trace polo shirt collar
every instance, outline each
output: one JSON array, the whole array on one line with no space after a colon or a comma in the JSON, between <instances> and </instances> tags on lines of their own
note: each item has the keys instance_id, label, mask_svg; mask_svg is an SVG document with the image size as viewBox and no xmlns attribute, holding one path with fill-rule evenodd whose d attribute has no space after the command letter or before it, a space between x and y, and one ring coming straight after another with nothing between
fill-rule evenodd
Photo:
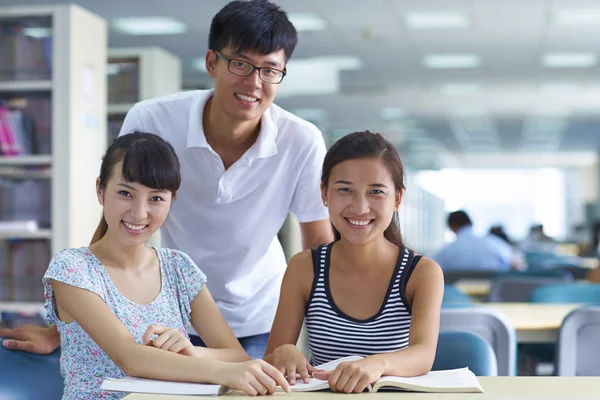
<instances>
[{"instance_id":1,"label":"polo shirt collar","mask_svg":"<svg viewBox=\"0 0 600 400\"><path fill-rule=\"evenodd\" d=\"M188 120L187 143L187 147L210 148L203 127L203 114L207 101L214 95L214 89L202 92L192 100ZM271 116L271 108L268 108L263 114L261 118L261 128L255 144L250 148L249 152L252 158L267 158L277 154L276 138L278 133L278 128Z\"/></svg>"}]
</instances>

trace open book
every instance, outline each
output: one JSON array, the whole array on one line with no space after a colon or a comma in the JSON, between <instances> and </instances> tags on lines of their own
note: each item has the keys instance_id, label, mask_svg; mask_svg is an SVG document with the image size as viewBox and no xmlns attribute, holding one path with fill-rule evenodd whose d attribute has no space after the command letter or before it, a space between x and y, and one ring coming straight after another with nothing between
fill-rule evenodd
<instances>
[{"instance_id":1,"label":"open book","mask_svg":"<svg viewBox=\"0 0 600 400\"><path fill-rule=\"evenodd\" d=\"M185 395L204 395L213 396L229 394L232 390L220 385L212 384L204 384L166 381L129 377L118 379L108 378L102 382L101 389L105 391L135 393L162 394Z\"/></svg>"},{"instance_id":2,"label":"open book","mask_svg":"<svg viewBox=\"0 0 600 400\"><path fill-rule=\"evenodd\" d=\"M424 375L415 377L405 377L383 376L375 383L366 389L370 392L376 392L380 390L398 390L418 392L461 393L484 393L483 389L479 381L472 371L466 368L452 370L432 371ZM325 390L329 389L329 385L327 381L311 378L310 383L305 383L301 380L297 380L296 384L292 386L290 390L299 392ZM334 370L340 363L359 360L363 358L359 356L349 356L314 367L318 369L328 371Z\"/></svg>"}]
</instances>

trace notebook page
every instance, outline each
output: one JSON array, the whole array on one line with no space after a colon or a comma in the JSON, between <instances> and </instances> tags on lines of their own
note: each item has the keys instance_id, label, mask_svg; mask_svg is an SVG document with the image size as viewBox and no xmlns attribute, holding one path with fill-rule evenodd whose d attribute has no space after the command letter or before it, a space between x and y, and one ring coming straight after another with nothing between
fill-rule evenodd
<instances>
[{"instance_id":1,"label":"notebook page","mask_svg":"<svg viewBox=\"0 0 600 400\"><path fill-rule=\"evenodd\" d=\"M108 378L101 384L101 389L107 391L114 391L134 393L172 394L185 395L214 395L223 394L228 391L220 386L222 385L178 382L154 380L131 377L119 379Z\"/></svg>"},{"instance_id":2,"label":"notebook page","mask_svg":"<svg viewBox=\"0 0 600 400\"><path fill-rule=\"evenodd\" d=\"M295 392L300 392L313 391L324 390L329 388L329 383L325 380L320 380L315 378L311 378L309 383L305 383L301 380L297 380L294 385L290 385L290 389Z\"/></svg>"},{"instance_id":3,"label":"notebook page","mask_svg":"<svg viewBox=\"0 0 600 400\"><path fill-rule=\"evenodd\" d=\"M363 359L363 357L359 356L348 356L342 358L331 361L321 365L315 366L315 368L320 370L331 371L335 370L336 367L343 362L347 362L356 361Z\"/></svg>"},{"instance_id":4,"label":"notebook page","mask_svg":"<svg viewBox=\"0 0 600 400\"><path fill-rule=\"evenodd\" d=\"M475 375L467 368L463 368L459 369L438 371L433 371L421 376L405 378L406 377L383 376L380 381L403 383L433 389L453 389L468 388L472 387L482 389L479 381Z\"/></svg>"}]
</instances>

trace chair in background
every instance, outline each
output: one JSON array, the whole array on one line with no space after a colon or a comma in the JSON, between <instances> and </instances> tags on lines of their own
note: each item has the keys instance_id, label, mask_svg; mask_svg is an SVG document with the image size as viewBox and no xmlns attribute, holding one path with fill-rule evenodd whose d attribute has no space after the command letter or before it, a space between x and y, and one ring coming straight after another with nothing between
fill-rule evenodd
<instances>
[{"instance_id":1,"label":"chair in background","mask_svg":"<svg viewBox=\"0 0 600 400\"><path fill-rule=\"evenodd\" d=\"M471 298L466 294L461 291L453 285L446 284L444 288L444 294L442 303L442 307L454 306L461 305L470 305L472 302Z\"/></svg>"},{"instance_id":2,"label":"chair in background","mask_svg":"<svg viewBox=\"0 0 600 400\"><path fill-rule=\"evenodd\" d=\"M443 271L445 283L450 284L455 283L460 280L490 280L497 276L500 272L496 270L490 270L483 269L479 270L457 270Z\"/></svg>"},{"instance_id":3,"label":"chair in background","mask_svg":"<svg viewBox=\"0 0 600 400\"><path fill-rule=\"evenodd\" d=\"M4 339L0 339L0 395L0 399L29 400L61 400L63 393L63 379L60 373L60 349L48 355L39 355L6 349L1 344Z\"/></svg>"},{"instance_id":4,"label":"chair in background","mask_svg":"<svg viewBox=\"0 0 600 400\"><path fill-rule=\"evenodd\" d=\"M600 284L586 283L567 283L563 284L557 284L540 287L533 290L529 300L533 303L567 303L600 304ZM557 357L556 350L556 346L549 344L539 344L534 343L522 345L520 349L523 355L531 359L536 363L543 362L555 362ZM555 375L557 374L556 363L555 365Z\"/></svg>"},{"instance_id":5,"label":"chair in background","mask_svg":"<svg viewBox=\"0 0 600 400\"><path fill-rule=\"evenodd\" d=\"M503 376L515 376L517 364L517 345L516 332L514 327L505 315L498 311L483 307L466 307L461 308L442 308L440 319L440 331L458 331L469 332L478 335L488 342L494 351L497 360L498 368L498 375Z\"/></svg>"},{"instance_id":6,"label":"chair in background","mask_svg":"<svg viewBox=\"0 0 600 400\"><path fill-rule=\"evenodd\" d=\"M488 297L488 302L528 302L531 296L532 291L537 288L548 285L558 284L568 282L564 276L550 277L509 275L507 276L500 276L493 280Z\"/></svg>"},{"instance_id":7,"label":"chair in background","mask_svg":"<svg viewBox=\"0 0 600 400\"><path fill-rule=\"evenodd\" d=\"M562 278L566 282L570 282L574 281L572 274L564 268L547 268L543 269L530 269L523 271L514 270L506 271L496 276L496 278L503 277L524 277L557 278Z\"/></svg>"},{"instance_id":8,"label":"chair in background","mask_svg":"<svg viewBox=\"0 0 600 400\"><path fill-rule=\"evenodd\" d=\"M556 284L537 288L532 291L530 298L530 302L537 303L581 303L592 304L596 303L600 304L600 284L590 283L567 283L565 284Z\"/></svg>"},{"instance_id":9,"label":"chair in background","mask_svg":"<svg viewBox=\"0 0 600 400\"><path fill-rule=\"evenodd\" d=\"M575 280L583 280L587 279L587 276L590 271L590 269L585 267L568 265L566 266L556 266L552 268L562 270L569 272Z\"/></svg>"},{"instance_id":10,"label":"chair in background","mask_svg":"<svg viewBox=\"0 0 600 400\"><path fill-rule=\"evenodd\" d=\"M480 336L470 332L460 331L441 331L439 335L435 358L432 370L443 370L467 367L477 376L498 376L498 366L495 353L490 344Z\"/></svg>"},{"instance_id":11,"label":"chair in background","mask_svg":"<svg viewBox=\"0 0 600 400\"><path fill-rule=\"evenodd\" d=\"M598 339L600 336L600 307L596 306L589 306L577 309L568 314L563 321L559 333L557 348L556 371L556 375L563 376L600 376L600 348L598 345Z\"/></svg>"}]
</instances>

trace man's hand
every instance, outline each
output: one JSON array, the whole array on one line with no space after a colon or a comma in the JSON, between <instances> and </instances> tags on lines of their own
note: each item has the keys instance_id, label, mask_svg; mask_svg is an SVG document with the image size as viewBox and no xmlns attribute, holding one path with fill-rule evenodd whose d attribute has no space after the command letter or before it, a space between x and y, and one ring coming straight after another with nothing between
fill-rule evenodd
<instances>
[{"instance_id":1,"label":"man's hand","mask_svg":"<svg viewBox=\"0 0 600 400\"><path fill-rule=\"evenodd\" d=\"M11 329L0 329L0 338L5 338L2 343L3 347L14 350L18 350L38 354L50 354L60 346L60 334L55 326L46 328L33 325L26 324L17 328Z\"/></svg>"}]
</instances>

